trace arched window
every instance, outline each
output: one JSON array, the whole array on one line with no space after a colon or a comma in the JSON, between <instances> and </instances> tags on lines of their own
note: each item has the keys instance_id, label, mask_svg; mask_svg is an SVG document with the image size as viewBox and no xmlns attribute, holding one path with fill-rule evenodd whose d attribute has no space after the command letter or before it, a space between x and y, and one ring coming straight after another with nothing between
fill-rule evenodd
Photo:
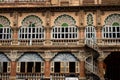
<instances>
[{"instance_id":1,"label":"arched window","mask_svg":"<svg viewBox=\"0 0 120 80\"><path fill-rule=\"evenodd\" d=\"M105 21L105 25L102 29L102 34L103 38L120 38L120 14L112 14L108 16Z\"/></svg>"},{"instance_id":2,"label":"arched window","mask_svg":"<svg viewBox=\"0 0 120 80\"><path fill-rule=\"evenodd\" d=\"M65 15L62 15L58 17L57 18L54 23L55 24L53 28L52 29L52 39L77 39L78 37L78 28L75 26L76 22L73 18L74 17L72 17L68 15L64 14Z\"/></svg>"},{"instance_id":3,"label":"arched window","mask_svg":"<svg viewBox=\"0 0 120 80\"><path fill-rule=\"evenodd\" d=\"M12 32L10 26L10 21L8 20L9 19L3 16L0 16L0 39L3 40L7 40L11 39L12 35L11 37Z\"/></svg>"},{"instance_id":4,"label":"arched window","mask_svg":"<svg viewBox=\"0 0 120 80\"><path fill-rule=\"evenodd\" d=\"M31 16L28 16L25 18L24 19L22 22L22 26L19 31L19 39L29 39L27 40L34 39L44 39L44 29L42 25L42 20L38 17L34 15L29 15Z\"/></svg>"},{"instance_id":5,"label":"arched window","mask_svg":"<svg viewBox=\"0 0 120 80\"><path fill-rule=\"evenodd\" d=\"M93 25L93 15L92 14L88 14L87 17L87 27L85 29L85 35L86 41L91 40L95 42L96 40L96 31L94 26Z\"/></svg>"}]
</instances>

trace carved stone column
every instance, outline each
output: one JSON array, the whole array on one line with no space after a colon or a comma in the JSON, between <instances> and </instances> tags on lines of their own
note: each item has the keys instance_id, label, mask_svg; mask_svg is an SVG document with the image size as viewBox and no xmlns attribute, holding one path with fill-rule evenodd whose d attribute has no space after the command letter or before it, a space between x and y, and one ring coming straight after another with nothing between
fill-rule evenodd
<instances>
[{"instance_id":1,"label":"carved stone column","mask_svg":"<svg viewBox=\"0 0 120 80\"><path fill-rule=\"evenodd\" d=\"M105 74L104 65L104 61L103 63L104 58L100 57L98 59L98 66L99 72L100 80L104 80L104 72Z\"/></svg>"},{"instance_id":2,"label":"carved stone column","mask_svg":"<svg viewBox=\"0 0 120 80\"><path fill-rule=\"evenodd\" d=\"M80 59L80 80L86 80L85 67L85 59L86 58L82 57Z\"/></svg>"}]
</instances>

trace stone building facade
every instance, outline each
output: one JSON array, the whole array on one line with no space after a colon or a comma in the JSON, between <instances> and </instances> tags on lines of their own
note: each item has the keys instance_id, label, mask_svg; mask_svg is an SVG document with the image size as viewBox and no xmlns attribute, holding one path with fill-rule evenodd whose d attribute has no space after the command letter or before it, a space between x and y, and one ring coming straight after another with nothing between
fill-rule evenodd
<instances>
[{"instance_id":1,"label":"stone building facade","mask_svg":"<svg viewBox=\"0 0 120 80\"><path fill-rule=\"evenodd\" d=\"M119 74L115 79L115 76L111 74L108 74L111 69L109 68L110 60L114 61L111 56L116 56L113 58L119 60L120 46L120 1L118 0L1 0L0 3L0 80L111 80L120 79ZM114 77L109 77L112 75ZM117 65L120 67L120 64Z\"/></svg>"}]
</instances>

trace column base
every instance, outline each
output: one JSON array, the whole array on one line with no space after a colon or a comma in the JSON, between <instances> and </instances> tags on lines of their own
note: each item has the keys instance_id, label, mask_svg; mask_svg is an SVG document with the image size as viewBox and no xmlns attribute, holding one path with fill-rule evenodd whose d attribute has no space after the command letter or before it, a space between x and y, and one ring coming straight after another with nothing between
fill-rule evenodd
<instances>
[{"instance_id":1,"label":"column base","mask_svg":"<svg viewBox=\"0 0 120 80\"><path fill-rule=\"evenodd\" d=\"M80 77L79 80L86 80L86 77Z\"/></svg>"},{"instance_id":2,"label":"column base","mask_svg":"<svg viewBox=\"0 0 120 80\"><path fill-rule=\"evenodd\" d=\"M42 80L50 80L50 77L46 77Z\"/></svg>"},{"instance_id":3,"label":"column base","mask_svg":"<svg viewBox=\"0 0 120 80\"><path fill-rule=\"evenodd\" d=\"M10 76L10 80L16 80L16 76Z\"/></svg>"}]
</instances>

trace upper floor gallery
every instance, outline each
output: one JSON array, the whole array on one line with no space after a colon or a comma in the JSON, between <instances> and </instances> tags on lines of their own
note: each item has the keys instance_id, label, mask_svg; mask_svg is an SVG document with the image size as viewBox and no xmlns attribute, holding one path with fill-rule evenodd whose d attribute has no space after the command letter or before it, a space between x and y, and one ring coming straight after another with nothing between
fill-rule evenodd
<instances>
[{"instance_id":1,"label":"upper floor gallery","mask_svg":"<svg viewBox=\"0 0 120 80\"><path fill-rule=\"evenodd\" d=\"M50 46L51 45L71 45L90 44L96 44L96 43L100 45L119 45L120 43L120 16L119 12L105 12L104 14L100 15L99 11L95 13L91 12L85 12L87 13L82 12L78 13L74 12L55 12L57 13L48 12L47 14L39 13L21 13L18 15L16 16L15 14L17 13L14 13L15 16L10 15L7 13L1 14L0 17L0 45L26 45L46 45L48 42Z\"/></svg>"}]
</instances>

